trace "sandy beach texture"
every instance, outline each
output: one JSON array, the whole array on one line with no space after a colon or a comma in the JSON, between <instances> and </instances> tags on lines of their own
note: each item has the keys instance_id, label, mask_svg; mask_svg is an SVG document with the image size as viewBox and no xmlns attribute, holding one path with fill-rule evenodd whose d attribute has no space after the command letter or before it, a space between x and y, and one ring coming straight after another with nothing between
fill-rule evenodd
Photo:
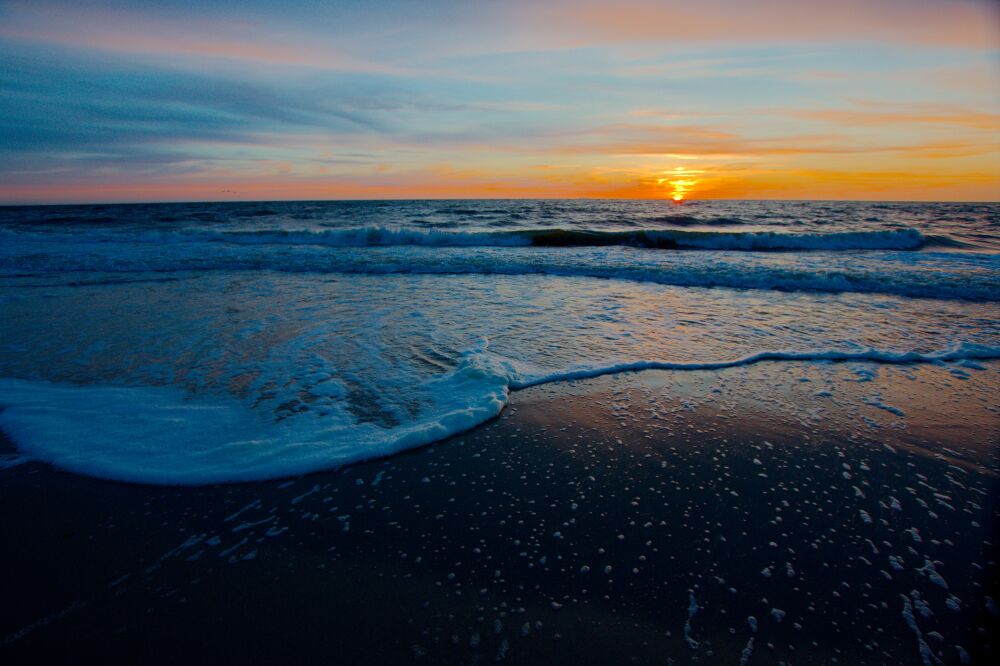
<instances>
[{"instance_id":1,"label":"sandy beach texture","mask_svg":"<svg viewBox=\"0 0 1000 666\"><path fill-rule=\"evenodd\" d=\"M176 663L819 663L865 664L992 663L997 657L997 523L1000 420L988 386L996 383L1000 362L966 373L948 367L783 362L712 371L647 372L542 386L515 393L502 416L471 432L423 449L334 471L261 483L179 488L133 485L85 478L19 459L9 440L2 443L5 468L0 470L0 561L6 574L0 614L0 661L5 664Z\"/></svg>"}]
</instances>

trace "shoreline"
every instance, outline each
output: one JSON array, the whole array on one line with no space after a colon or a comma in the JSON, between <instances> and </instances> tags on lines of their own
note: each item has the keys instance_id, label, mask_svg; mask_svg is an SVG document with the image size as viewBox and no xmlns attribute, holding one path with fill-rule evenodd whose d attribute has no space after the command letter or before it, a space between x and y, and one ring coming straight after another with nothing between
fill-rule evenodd
<instances>
[{"instance_id":1,"label":"shoreline","mask_svg":"<svg viewBox=\"0 0 1000 666\"><path fill-rule=\"evenodd\" d=\"M629 655L638 663L692 660L738 662L749 648L749 660L919 664L921 641L947 663L959 663L962 649L977 663L992 660L998 621L984 598L996 599L998 419L964 382L994 382L1000 363L990 362L963 381L939 366L890 366L820 399L830 372L853 374L852 365L789 362L677 373L652 370L515 390L500 416L459 436L395 456L286 480L190 487L143 486L80 477L32 462L0 470L0 527L5 542L19 545L0 556L13 581L0 620L0 654L7 663L246 661L474 661L603 663ZM953 385L950 394L926 391L927 382ZM856 400L861 395L880 395L877 405Z\"/></svg>"},{"instance_id":2,"label":"shoreline","mask_svg":"<svg viewBox=\"0 0 1000 666\"><path fill-rule=\"evenodd\" d=\"M877 375L881 366L908 368L949 363L948 371L953 377L968 380L986 368L980 362L1000 361L1000 348L978 344L964 343L930 353L912 352L899 353L881 351L873 347L854 351L826 351L812 352L774 351L760 352L730 360L702 362L637 361L599 367L575 368L539 377L523 379L509 379L502 389L503 399L494 398L500 405L495 413L478 422L427 442L408 446L357 460L351 460L319 469L297 470L277 476L245 476L241 474L222 480L168 482L157 479L131 478L127 475L105 475L69 465L63 466L47 457L48 451L37 457L19 451L31 446L18 447L14 436L0 428L0 457L0 468L32 461L50 464L65 471L117 482L170 487L195 487L218 484L253 483L340 470L353 465L384 460L406 451L431 446L472 432L495 419L506 409L513 394L542 386L563 384L612 376L649 372L682 373L704 371L721 371L759 364L802 363L833 366L869 363L873 369L863 371L852 381L867 382ZM907 412L863 397L861 401L904 418ZM807 398L828 398L833 395L827 391ZM442 421L453 420L456 414L448 413L441 416ZM89 388L86 384L73 387L82 393ZM859 398L855 395L852 399L857 403ZM18 454L4 453L16 450ZM108 387L95 387L103 391Z\"/></svg>"}]
</instances>

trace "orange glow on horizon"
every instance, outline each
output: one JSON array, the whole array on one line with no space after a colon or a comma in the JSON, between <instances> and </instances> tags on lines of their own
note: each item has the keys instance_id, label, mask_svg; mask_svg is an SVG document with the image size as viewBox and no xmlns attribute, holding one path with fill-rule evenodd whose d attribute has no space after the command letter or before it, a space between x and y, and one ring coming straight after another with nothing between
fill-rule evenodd
<instances>
[{"instance_id":1,"label":"orange glow on horizon","mask_svg":"<svg viewBox=\"0 0 1000 666\"><path fill-rule=\"evenodd\" d=\"M700 180L689 177L702 171L691 170L684 167L676 167L672 173L665 177L657 179L657 184L662 185L665 183L671 187L671 191L670 195L672 200L679 203L685 199L693 188L699 184ZM676 178L670 181L671 176Z\"/></svg>"},{"instance_id":2,"label":"orange glow on horizon","mask_svg":"<svg viewBox=\"0 0 1000 666\"><path fill-rule=\"evenodd\" d=\"M939 169L922 172L896 168L839 170L815 168L758 168L704 165L698 170L683 168L656 169L654 165L630 165L615 169L605 166L588 169L577 166L549 168L542 174L520 170L454 169L445 165L396 171L369 176L263 173L220 169L166 178L114 177L108 174L85 182L0 183L0 204L172 201L383 199L563 198L657 199L679 203L692 199L827 199L995 201L1000 179L993 169L977 169L978 163L951 172Z\"/></svg>"}]
</instances>

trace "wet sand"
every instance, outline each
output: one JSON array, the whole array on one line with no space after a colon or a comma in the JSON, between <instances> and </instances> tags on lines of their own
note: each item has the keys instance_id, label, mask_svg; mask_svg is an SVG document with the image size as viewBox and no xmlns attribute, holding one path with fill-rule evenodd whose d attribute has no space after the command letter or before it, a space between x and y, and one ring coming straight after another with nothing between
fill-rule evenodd
<instances>
[{"instance_id":1,"label":"wet sand","mask_svg":"<svg viewBox=\"0 0 1000 666\"><path fill-rule=\"evenodd\" d=\"M870 364L763 363L724 371L648 372L536 387L515 393L502 416L476 430L428 448L327 473L254 484L169 488L99 481L31 462L0 468L0 562L5 580L0 615L0 661L5 664L132 663L688 663L989 663L997 661L1000 423L994 394L1000 362L965 372L941 366L878 366ZM10 441L3 441L0 454L14 453Z\"/></svg>"}]
</instances>

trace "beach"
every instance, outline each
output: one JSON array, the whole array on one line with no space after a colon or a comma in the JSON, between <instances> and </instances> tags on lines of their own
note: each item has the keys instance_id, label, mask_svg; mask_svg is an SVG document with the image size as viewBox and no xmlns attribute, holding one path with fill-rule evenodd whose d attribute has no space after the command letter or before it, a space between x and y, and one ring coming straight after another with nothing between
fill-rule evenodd
<instances>
[{"instance_id":1,"label":"beach","mask_svg":"<svg viewBox=\"0 0 1000 666\"><path fill-rule=\"evenodd\" d=\"M707 664L980 666L1000 660L1000 3L980 0L807 0L356 1L0 0L0 666L509 664L587 666Z\"/></svg>"},{"instance_id":2,"label":"beach","mask_svg":"<svg viewBox=\"0 0 1000 666\"><path fill-rule=\"evenodd\" d=\"M0 622L0 651L6 664L121 662L477 663L938 663L989 663L996 655L998 417L983 389L995 384L1000 365L992 361L960 378L946 366L772 361L718 371L651 371L539 386L516 392L498 419L429 447L328 472L266 482L178 488L101 481L27 461L1 470L0 529L3 533L3 570L10 572Z\"/></svg>"}]
</instances>

